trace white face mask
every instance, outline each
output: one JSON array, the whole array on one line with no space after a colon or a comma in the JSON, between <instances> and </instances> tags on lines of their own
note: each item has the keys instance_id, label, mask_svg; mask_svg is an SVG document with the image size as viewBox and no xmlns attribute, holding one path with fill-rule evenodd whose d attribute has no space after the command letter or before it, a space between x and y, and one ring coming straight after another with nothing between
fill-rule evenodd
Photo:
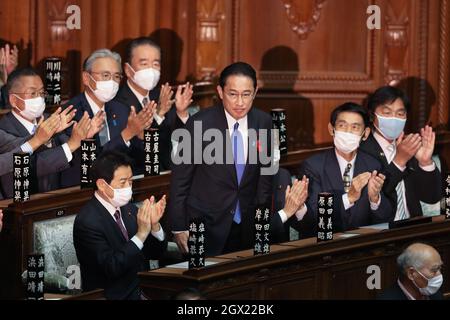
<instances>
[{"instance_id":1,"label":"white face mask","mask_svg":"<svg viewBox=\"0 0 450 320\"><path fill-rule=\"evenodd\" d=\"M127 204L128 204L132 197L132 188L130 187L123 188L119 189L115 189L108 185L113 191L114 193L112 200L110 197L110 202L115 208L121 207Z\"/></svg>"},{"instance_id":2,"label":"white face mask","mask_svg":"<svg viewBox=\"0 0 450 320\"><path fill-rule=\"evenodd\" d=\"M443 281L443 276L444 275L440 274L430 279L424 276L421 272L416 269L416 270L423 278L427 280L427 286L423 288L418 287L415 283L413 280L413 282L419 290L422 295L429 296L433 295L439 290L442 285Z\"/></svg>"},{"instance_id":3,"label":"white face mask","mask_svg":"<svg viewBox=\"0 0 450 320\"><path fill-rule=\"evenodd\" d=\"M117 93L119 89L119 84L115 81L111 79L112 80L103 81L99 81L95 80L90 74L90 77L95 81L97 90L93 90L89 84L89 87L97 98L98 99L102 102L105 103L110 101L114 98Z\"/></svg>"},{"instance_id":4,"label":"white face mask","mask_svg":"<svg viewBox=\"0 0 450 320\"><path fill-rule=\"evenodd\" d=\"M156 69L152 68L143 69L143 70L136 71L132 68L130 64L128 64L131 69L133 70L134 74L133 81L140 87L144 89L149 91L156 87L159 81L160 77L160 71Z\"/></svg>"},{"instance_id":5,"label":"white face mask","mask_svg":"<svg viewBox=\"0 0 450 320\"><path fill-rule=\"evenodd\" d=\"M340 131L338 131L334 130L334 144L336 148L340 151L345 154L348 154L354 151L359 147L361 139L361 136L351 133Z\"/></svg>"},{"instance_id":6,"label":"white face mask","mask_svg":"<svg viewBox=\"0 0 450 320\"><path fill-rule=\"evenodd\" d=\"M31 119L32 120L37 119L41 117L44 111L46 106L45 103L45 99L41 97L37 97L32 99L27 99L25 100L21 98L16 95L16 97L23 101L24 101L25 105L24 110L20 111L20 114L27 119Z\"/></svg>"}]
</instances>

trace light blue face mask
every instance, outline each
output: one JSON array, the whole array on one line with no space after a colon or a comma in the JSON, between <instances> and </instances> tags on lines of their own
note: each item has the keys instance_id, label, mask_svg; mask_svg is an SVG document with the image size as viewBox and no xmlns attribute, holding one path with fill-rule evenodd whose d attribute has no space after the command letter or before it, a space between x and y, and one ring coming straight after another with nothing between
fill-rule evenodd
<instances>
[{"instance_id":1,"label":"light blue face mask","mask_svg":"<svg viewBox=\"0 0 450 320\"><path fill-rule=\"evenodd\" d=\"M378 120L378 126L377 128L384 137L389 140L396 140L404 130L406 119L404 119L393 117L384 117L377 114L374 114L377 116Z\"/></svg>"}]
</instances>

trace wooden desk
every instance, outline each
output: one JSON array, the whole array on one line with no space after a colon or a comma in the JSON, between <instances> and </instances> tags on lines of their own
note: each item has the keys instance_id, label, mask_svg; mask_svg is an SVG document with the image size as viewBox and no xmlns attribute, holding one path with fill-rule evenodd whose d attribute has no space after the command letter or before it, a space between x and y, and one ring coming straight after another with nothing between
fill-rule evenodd
<instances>
[{"instance_id":1,"label":"wooden desk","mask_svg":"<svg viewBox=\"0 0 450 320\"><path fill-rule=\"evenodd\" d=\"M379 266L381 271L381 289L389 287L397 277L396 258L407 244L417 241L426 241L438 249L445 265L450 262L450 221L444 221L442 217L435 217L432 223L392 230L382 230L362 228L345 233L357 235L349 238L342 238L338 233L333 241L317 244L313 238L271 246L271 254L253 257L250 250L219 256L223 261L217 264L198 270L189 270L164 268L139 274L142 288L147 296L157 299L165 299L187 287L195 287L202 291L209 299L374 299L379 290L368 290L366 283L371 274L367 274L367 268L372 265ZM447 269L444 275L443 293L450 292L449 274Z\"/></svg>"}]
</instances>

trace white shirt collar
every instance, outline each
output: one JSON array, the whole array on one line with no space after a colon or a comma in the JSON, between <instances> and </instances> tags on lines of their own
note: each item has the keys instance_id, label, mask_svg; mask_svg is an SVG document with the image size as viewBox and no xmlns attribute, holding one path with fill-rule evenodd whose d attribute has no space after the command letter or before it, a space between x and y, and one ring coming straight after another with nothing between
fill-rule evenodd
<instances>
[{"instance_id":1,"label":"white shirt collar","mask_svg":"<svg viewBox=\"0 0 450 320\"><path fill-rule=\"evenodd\" d=\"M130 89L137 98L139 102L140 102L142 106L143 105L142 102L144 98L145 97L150 100L148 94L148 92L146 96L145 96L142 95L131 86L133 85L131 85L129 80L127 80L127 84Z\"/></svg>"},{"instance_id":2,"label":"white shirt collar","mask_svg":"<svg viewBox=\"0 0 450 320\"><path fill-rule=\"evenodd\" d=\"M349 172L349 176L352 178L357 154L355 154L354 158L349 162L345 159L340 155L338 153L335 148L335 152L338 162L341 173L341 175L342 177L344 173L348 163L352 164L351 165L351 168Z\"/></svg>"},{"instance_id":3,"label":"white shirt collar","mask_svg":"<svg viewBox=\"0 0 450 320\"><path fill-rule=\"evenodd\" d=\"M408 300L416 300L408 291L403 285L400 280L401 279L397 279L397 282L400 288L406 296L407 296Z\"/></svg>"},{"instance_id":4,"label":"white shirt collar","mask_svg":"<svg viewBox=\"0 0 450 320\"><path fill-rule=\"evenodd\" d=\"M84 92L86 98L89 104L94 115L96 115L100 110L104 110L104 105L102 106L98 106L95 101L91 98L87 92Z\"/></svg>"},{"instance_id":5,"label":"white shirt collar","mask_svg":"<svg viewBox=\"0 0 450 320\"><path fill-rule=\"evenodd\" d=\"M227 111L224 107L224 109L226 118L229 131L230 131L230 135L232 134L234 130L234 126L237 121L239 124L238 131L246 133L248 130L248 124L247 120L248 118L246 114L243 118L242 118L238 120L234 119Z\"/></svg>"},{"instance_id":6,"label":"white shirt collar","mask_svg":"<svg viewBox=\"0 0 450 320\"><path fill-rule=\"evenodd\" d=\"M99 195L97 191L94 194L94 195L99 202L104 206L114 219L115 221L114 214L117 210L120 212L120 208L116 208L110 203L105 200Z\"/></svg>"},{"instance_id":7,"label":"white shirt collar","mask_svg":"<svg viewBox=\"0 0 450 320\"><path fill-rule=\"evenodd\" d=\"M31 122L21 116L13 110L11 111L14 117L24 126L27 131L31 134L33 133L34 127L37 123L36 120L33 122Z\"/></svg>"}]
</instances>

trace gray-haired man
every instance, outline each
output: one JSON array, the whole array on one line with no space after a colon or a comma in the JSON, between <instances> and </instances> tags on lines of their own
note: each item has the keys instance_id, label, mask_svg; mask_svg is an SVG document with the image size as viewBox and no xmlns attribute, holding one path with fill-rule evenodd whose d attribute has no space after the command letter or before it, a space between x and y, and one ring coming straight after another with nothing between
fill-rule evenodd
<instances>
[{"instance_id":1,"label":"gray-haired man","mask_svg":"<svg viewBox=\"0 0 450 320\"><path fill-rule=\"evenodd\" d=\"M106 120L103 128L99 133L94 136L98 146L101 146L101 150L114 150L122 152L131 156L143 153L143 130L151 125L153 118L153 109L157 103L151 103L147 106L137 113L135 109L131 107L131 112L120 103L112 100L115 96L118 90L120 81L122 77L122 71L120 55L107 49L100 49L92 53L84 62L82 78L85 89L83 93L71 99L67 105L73 105L77 112L75 116L75 120L79 119L86 110L91 118L101 113L106 114ZM74 156L74 161L72 161L72 168L65 172L63 180L66 186L78 185L80 181L79 157Z\"/></svg>"},{"instance_id":2,"label":"gray-haired man","mask_svg":"<svg viewBox=\"0 0 450 320\"><path fill-rule=\"evenodd\" d=\"M400 272L400 276L394 286L384 291L378 298L382 300L440 300L444 297L439 289L443 282L443 277L441 270L443 264L440 256L436 249L428 245L421 243L414 243L409 246L401 253L397 259L397 264Z\"/></svg>"}]
</instances>

